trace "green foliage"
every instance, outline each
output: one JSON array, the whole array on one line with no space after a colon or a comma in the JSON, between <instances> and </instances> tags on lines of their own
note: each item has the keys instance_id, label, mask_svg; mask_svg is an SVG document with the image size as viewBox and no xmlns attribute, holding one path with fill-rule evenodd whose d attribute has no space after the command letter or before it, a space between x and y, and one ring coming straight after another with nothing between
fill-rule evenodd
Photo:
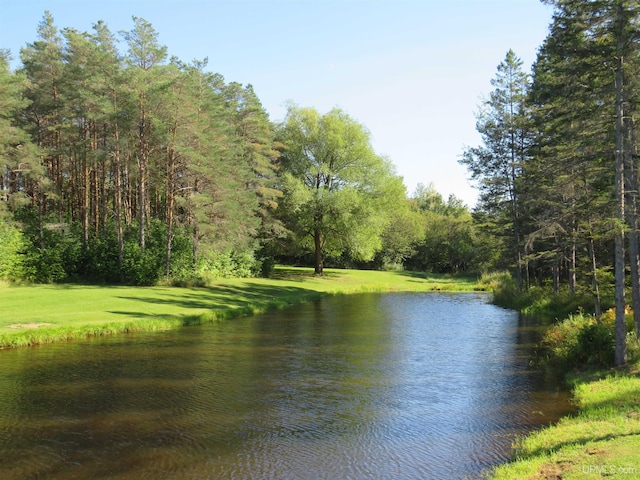
<instances>
[{"instance_id":1,"label":"green foliage","mask_svg":"<svg viewBox=\"0 0 640 480\"><path fill-rule=\"evenodd\" d=\"M476 237L472 219L470 215L460 216L445 215L432 212L424 212L424 219L426 226L424 237L416 248L416 253L409 263L415 268L436 273L456 273L470 269L474 266L476 259L475 251Z\"/></svg>"},{"instance_id":2,"label":"green foliage","mask_svg":"<svg viewBox=\"0 0 640 480\"><path fill-rule=\"evenodd\" d=\"M491 285L491 289L494 293L493 301L496 305L517 310L526 314L543 316L549 318L562 318L580 311L593 311L593 298L588 292L572 293L566 287L554 293L551 287L532 287L519 291L516 281L509 272L499 272L493 274L483 275L482 283Z\"/></svg>"},{"instance_id":3,"label":"green foliage","mask_svg":"<svg viewBox=\"0 0 640 480\"><path fill-rule=\"evenodd\" d=\"M24 264L23 255L25 247L25 241L22 232L15 226L0 219L0 280L18 280L24 277Z\"/></svg>"},{"instance_id":4,"label":"green foliage","mask_svg":"<svg viewBox=\"0 0 640 480\"><path fill-rule=\"evenodd\" d=\"M446 202L432 184L426 187L420 183L411 199L412 212L408 219L413 221L402 238L409 233L418 236L405 241L411 252L404 257L406 266L410 269L440 273L457 273L465 271L480 271L486 266L491 256L486 254L485 241L480 238L476 222L466 206L452 194ZM415 229L420 229L419 234Z\"/></svg>"},{"instance_id":5,"label":"green foliage","mask_svg":"<svg viewBox=\"0 0 640 480\"><path fill-rule=\"evenodd\" d=\"M292 234L292 241L315 254L315 265L317 273L322 273L324 257L339 257L347 251L352 260L371 261L382 245L381 235L389 222L392 209L405 198L404 186L389 162L375 154L370 144L369 133L365 128L339 109L334 109L322 116L315 109L290 106L285 120L278 129L278 139L284 146L281 156L283 193L281 219Z\"/></svg>"},{"instance_id":6,"label":"green foliage","mask_svg":"<svg viewBox=\"0 0 640 480\"><path fill-rule=\"evenodd\" d=\"M480 277L478 283L487 289L494 292L498 292L501 288L505 288L506 285L515 285L512 278L511 274L507 271L497 271L493 272L483 272Z\"/></svg>"},{"instance_id":7,"label":"green foliage","mask_svg":"<svg viewBox=\"0 0 640 480\"><path fill-rule=\"evenodd\" d=\"M402 202L397 205L397 208L390 212L390 219L382 234L381 239L382 244L381 248L376 255L375 263L379 268L386 269L400 269L404 267L405 262L415 254L417 245L423 237L424 231L424 224L423 217L414 209L412 209L409 202Z\"/></svg>"},{"instance_id":8,"label":"green foliage","mask_svg":"<svg viewBox=\"0 0 640 480\"><path fill-rule=\"evenodd\" d=\"M537 431L517 440L514 446L513 461L499 466L487 477L496 480L551 478L606 478L618 476L637 477L636 470L640 460L640 419L637 414L640 404L640 380L635 373L607 372L606 377L593 379L590 375L581 375L575 381L574 395L577 412L560 420L557 424ZM602 475L587 471L588 466L598 466Z\"/></svg>"},{"instance_id":9,"label":"green foliage","mask_svg":"<svg viewBox=\"0 0 640 480\"><path fill-rule=\"evenodd\" d=\"M255 276L260 270L261 266L254 256L252 252L239 252L229 251L214 254L200 262L198 269L199 276L209 282L225 278L245 278Z\"/></svg>"},{"instance_id":10,"label":"green foliage","mask_svg":"<svg viewBox=\"0 0 640 480\"><path fill-rule=\"evenodd\" d=\"M126 284L143 285L153 285L161 277L163 269L162 256L158 255L152 248L148 248L142 249L137 242L129 240L125 245L125 251L123 267L123 276Z\"/></svg>"},{"instance_id":11,"label":"green foliage","mask_svg":"<svg viewBox=\"0 0 640 480\"><path fill-rule=\"evenodd\" d=\"M580 314L570 316L565 320L549 328L545 334L543 341L543 345L548 353L548 361L556 367L566 370L589 365L594 366L609 366L613 364L615 349L615 340L610 325L599 323L591 316Z\"/></svg>"},{"instance_id":12,"label":"green foliage","mask_svg":"<svg viewBox=\"0 0 640 480\"><path fill-rule=\"evenodd\" d=\"M21 50L22 69L11 73L6 53L0 51L0 199L24 231L24 277L36 282L79 281L140 284L151 284L168 277L185 282L196 276L196 264L223 252L246 252L252 258L256 249L281 233L281 227L273 215L281 195L276 177L274 129L252 88L233 82L227 85L221 75L205 71L206 60L187 65L175 58L167 65L167 48L159 44L157 32L147 20L133 16L133 29L122 33L127 51L124 56L117 49L116 40L103 22L95 23L92 33L66 28L59 32L50 13L46 11L36 41ZM235 260L233 270L242 275L255 270L254 261Z\"/></svg>"},{"instance_id":13,"label":"green foliage","mask_svg":"<svg viewBox=\"0 0 640 480\"><path fill-rule=\"evenodd\" d=\"M77 238L71 232L68 225L51 223L44 226L41 232L36 225L28 225L24 231L25 235L24 254L24 279L31 282L42 283L60 282L77 273L81 249L81 245Z\"/></svg>"},{"instance_id":14,"label":"green foliage","mask_svg":"<svg viewBox=\"0 0 640 480\"><path fill-rule=\"evenodd\" d=\"M548 361L556 367L567 371L573 368L596 367L608 367L613 366L615 357L615 309L611 309L604 313L599 322L594 316L581 313L570 315L564 320L550 327L545 334L542 344L548 356ZM625 316L630 343L630 357L635 358L638 350L633 330L633 316L627 312Z\"/></svg>"}]
</instances>

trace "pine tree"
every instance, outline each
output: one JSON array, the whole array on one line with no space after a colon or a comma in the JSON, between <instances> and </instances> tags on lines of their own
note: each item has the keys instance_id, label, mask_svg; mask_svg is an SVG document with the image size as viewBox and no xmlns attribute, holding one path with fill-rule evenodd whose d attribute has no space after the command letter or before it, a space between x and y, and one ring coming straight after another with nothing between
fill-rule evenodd
<instances>
[{"instance_id":1,"label":"pine tree","mask_svg":"<svg viewBox=\"0 0 640 480\"><path fill-rule=\"evenodd\" d=\"M578 119L582 133L603 140L596 155L603 159L610 159L612 184L615 195L610 216L613 224L612 232L615 246L616 353L615 358L616 366L626 363L626 329L624 320L625 300L625 231L629 230L631 261L634 301L640 302L640 288L638 271L637 234L637 222L635 215L629 216L628 206L636 204L637 181L634 177L636 144L632 116L637 104L630 83L630 72L638 72L639 25L640 5L630 0L605 0L597 2L584 2L576 0L547 1L555 6L554 22L550 36L552 42L561 45L558 37L564 36L564 45L555 51L556 57L571 56L573 60L573 69L564 68L565 72L571 73L579 80L573 84L577 92L571 98L582 100L586 108L591 108L593 119L589 121L582 115ZM565 119L565 125L574 125ZM634 309L640 309L640 305L634 305Z\"/></svg>"},{"instance_id":2,"label":"pine tree","mask_svg":"<svg viewBox=\"0 0 640 480\"><path fill-rule=\"evenodd\" d=\"M253 173L247 183L246 188L254 193L258 202L258 208L257 213L260 220L260 226L258 235L262 242L261 255L268 257L273 255L266 250L272 247L274 240L284 235L284 229L275 214L282 192L278 186L277 171L276 163L279 153L276 149L274 128L269 121L268 115L263 108L251 85L244 87L232 83L226 91L230 96L228 103L237 134L242 138L242 156Z\"/></svg>"},{"instance_id":3,"label":"pine tree","mask_svg":"<svg viewBox=\"0 0 640 480\"><path fill-rule=\"evenodd\" d=\"M62 120L60 85L63 73L62 50L63 44L51 14L46 10L43 20L38 27L39 40L22 49L20 55L23 65L23 72L29 81L25 96L31 101L25 113L29 122L28 129L36 144L44 152L43 165L46 173L35 181L28 181L25 187L25 191L38 211L38 233L40 244L44 246L44 231L45 217L49 206L57 204L59 216L62 212L60 198L63 186L63 165L61 132Z\"/></svg>"},{"instance_id":4,"label":"pine tree","mask_svg":"<svg viewBox=\"0 0 640 480\"><path fill-rule=\"evenodd\" d=\"M163 81L160 67L167 58L167 47L158 44L158 34L149 22L141 18L133 16L134 28L129 32L122 32L128 44L128 62L130 66L131 85L137 96L138 110L138 122L136 136L138 147L137 155L138 173L138 205L139 239L140 246L144 251L146 239L146 227L149 215L149 202L148 181L151 158L155 146L152 138L154 109L157 105L155 96Z\"/></svg>"},{"instance_id":5,"label":"pine tree","mask_svg":"<svg viewBox=\"0 0 640 480\"><path fill-rule=\"evenodd\" d=\"M537 132L536 140L527 171L527 183L535 194L530 195L528 211L534 225L528 244L546 242L556 253L554 257L556 264L568 258L569 288L574 292L578 282L576 277L579 261L577 253L579 246L589 246L591 276L597 311L599 307L595 250L595 239L605 234L606 226L602 213L608 210L610 203L606 196L598 194L609 181L605 151L610 132L606 122L602 122L602 96L594 93L602 90L605 81L593 57L587 53L586 39L577 22L569 22L562 17L555 17L549 35L541 47L534 68L534 80L530 95ZM560 283L556 276L554 284Z\"/></svg>"},{"instance_id":6,"label":"pine tree","mask_svg":"<svg viewBox=\"0 0 640 480\"><path fill-rule=\"evenodd\" d=\"M123 225L124 217L123 198L125 187L129 180L125 173L126 169L123 165L126 149L126 137L123 133L130 130L129 119L133 116L128 113L132 105L130 93L124 86L125 77L120 56L116 47L115 38L104 22L97 22L94 26L94 33L93 38L99 49L98 53L103 85L103 93L106 104L105 108L106 122L105 128L109 135L105 140L104 155L111 160L113 206L115 217L118 255L117 262L117 269L121 282L123 278L124 252L124 229Z\"/></svg>"},{"instance_id":7,"label":"pine tree","mask_svg":"<svg viewBox=\"0 0 640 480\"><path fill-rule=\"evenodd\" d=\"M34 182L44 174L44 169L40 163L38 150L31 140L30 136L21 126L18 118L28 107L29 101L22 95L27 86L27 80L24 74L15 74L10 71L9 64L10 57L9 52L0 50L0 205L9 205L14 210L23 198L27 184Z\"/></svg>"},{"instance_id":8,"label":"pine tree","mask_svg":"<svg viewBox=\"0 0 640 480\"><path fill-rule=\"evenodd\" d=\"M460 162L468 168L472 179L477 181L480 192L479 207L500 219L503 228L511 232L510 248L516 267L518 287L522 289L522 277L523 263L522 254L521 197L519 189L519 179L525 167L530 134L529 117L526 101L529 85L529 76L522 71L522 62L513 51L509 50L504 59L498 66L496 77L491 82L494 89L478 113L476 127L483 140L483 146L468 149L464 152Z\"/></svg>"}]
</instances>

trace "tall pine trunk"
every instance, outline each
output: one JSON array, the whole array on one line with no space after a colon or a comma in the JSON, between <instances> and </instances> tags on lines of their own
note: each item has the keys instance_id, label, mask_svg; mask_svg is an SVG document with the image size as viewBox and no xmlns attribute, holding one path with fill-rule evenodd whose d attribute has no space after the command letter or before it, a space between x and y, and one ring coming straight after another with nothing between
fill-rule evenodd
<instances>
[{"instance_id":1,"label":"tall pine trunk","mask_svg":"<svg viewBox=\"0 0 640 480\"><path fill-rule=\"evenodd\" d=\"M630 142L627 142L625 156L628 161L627 166L627 171L629 172L627 188L628 202L629 244L629 260L631 284L632 306L635 326L637 331L640 324L640 262L638 222L638 192L637 167L634 163L633 156L628 154L632 151L632 146ZM627 134L631 134L631 129L627 128Z\"/></svg>"},{"instance_id":2,"label":"tall pine trunk","mask_svg":"<svg viewBox=\"0 0 640 480\"><path fill-rule=\"evenodd\" d=\"M597 272L597 264L595 252L595 247L593 237L589 237L589 253L591 262L592 276L592 289L594 297L594 310L596 318L599 324L602 314L601 303L599 287L599 282Z\"/></svg>"},{"instance_id":3,"label":"tall pine trunk","mask_svg":"<svg viewBox=\"0 0 640 480\"><path fill-rule=\"evenodd\" d=\"M168 146L167 151L166 180L166 226L165 265L165 274L168 279L171 273L171 257L173 234L173 230L175 189L174 185L175 161L176 151L172 148ZM177 126L174 126L173 137L174 145L176 138L176 130Z\"/></svg>"},{"instance_id":4,"label":"tall pine trunk","mask_svg":"<svg viewBox=\"0 0 640 480\"><path fill-rule=\"evenodd\" d=\"M146 121L146 115L143 103L143 97L141 94L140 101L139 140L138 162L139 172L138 196L139 195L138 203L139 235L139 245L144 251L146 236L146 198L147 197L146 188L147 165L148 165L146 140L145 132L147 128Z\"/></svg>"},{"instance_id":5,"label":"tall pine trunk","mask_svg":"<svg viewBox=\"0 0 640 480\"><path fill-rule=\"evenodd\" d=\"M124 247L122 209L122 172L120 143L120 133L117 118L114 123L114 142L115 146L114 155L114 195L117 237L118 259L117 258L119 275L121 283L123 280ZM114 91L113 101L114 109L117 113L117 94Z\"/></svg>"},{"instance_id":6,"label":"tall pine trunk","mask_svg":"<svg viewBox=\"0 0 640 480\"><path fill-rule=\"evenodd\" d=\"M616 106L616 135L615 158L615 174L616 208L615 216L619 223L616 227L615 238L615 305L616 309L615 328L615 365L620 366L625 364L627 360L626 343L625 300L625 251L624 247L625 235L624 229L625 221L625 158L624 149L625 145L624 124L625 105L624 100L624 75L623 71L624 61L622 55L618 60L615 72Z\"/></svg>"}]
</instances>

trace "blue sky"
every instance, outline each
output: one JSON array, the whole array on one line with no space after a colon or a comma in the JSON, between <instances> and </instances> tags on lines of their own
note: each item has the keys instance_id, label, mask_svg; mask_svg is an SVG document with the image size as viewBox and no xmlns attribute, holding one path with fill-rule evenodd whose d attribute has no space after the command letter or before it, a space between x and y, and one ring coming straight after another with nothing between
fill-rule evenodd
<instances>
[{"instance_id":1,"label":"blue sky","mask_svg":"<svg viewBox=\"0 0 640 480\"><path fill-rule=\"evenodd\" d=\"M222 74L226 80L252 84L272 120L283 120L287 100L325 112L337 105L370 130L375 151L391 159L411 194L418 183L433 184L445 198L452 193L472 207L477 195L467 179L467 172L457 161L465 147L480 144L473 117L483 96L491 91L490 82L507 51L512 48L529 69L547 32L552 10L538 0L139 0L0 0L0 48L8 48L18 60L20 48L36 40L36 30L45 10L50 10L59 29L66 27L88 32L97 20L104 20L113 32L132 29L132 15L147 19L159 34L159 41L168 47L169 53L185 61L209 57L209 70Z\"/></svg>"}]
</instances>

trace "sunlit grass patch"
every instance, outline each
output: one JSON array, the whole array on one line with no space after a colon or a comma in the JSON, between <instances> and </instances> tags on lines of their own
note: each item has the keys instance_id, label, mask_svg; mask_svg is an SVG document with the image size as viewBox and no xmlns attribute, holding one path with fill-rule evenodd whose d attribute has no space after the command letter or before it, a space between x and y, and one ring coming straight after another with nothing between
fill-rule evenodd
<instances>
[{"instance_id":1,"label":"sunlit grass patch","mask_svg":"<svg viewBox=\"0 0 640 480\"><path fill-rule=\"evenodd\" d=\"M326 269L324 276L316 276L310 268L277 267L272 278L247 278L225 279L206 287L178 287L162 286L150 287L63 285L10 286L6 284L0 285L0 348L23 346L55 342L75 338L139 331L164 330L184 325L193 325L260 313L298 303L315 300L325 295L363 292L452 291L472 291L478 289L475 279L413 273Z\"/></svg>"},{"instance_id":2,"label":"sunlit grass patch","mask_svg":"<svg viewBox=\"0 0 640 480\"><path fill-rule=\"evenodd\" d=\"M588 381L578 381L575 386L575 401L580 411L575 415L561 419L557 424L541 430L518 440L514 447L514 462L498 467L492 474L492 479L529 479L560 478L565 479L598 478L626 474L628 478L640 478L640 379L637 375L619 373L600 380Z\"/></svg>"}]
</instances>

